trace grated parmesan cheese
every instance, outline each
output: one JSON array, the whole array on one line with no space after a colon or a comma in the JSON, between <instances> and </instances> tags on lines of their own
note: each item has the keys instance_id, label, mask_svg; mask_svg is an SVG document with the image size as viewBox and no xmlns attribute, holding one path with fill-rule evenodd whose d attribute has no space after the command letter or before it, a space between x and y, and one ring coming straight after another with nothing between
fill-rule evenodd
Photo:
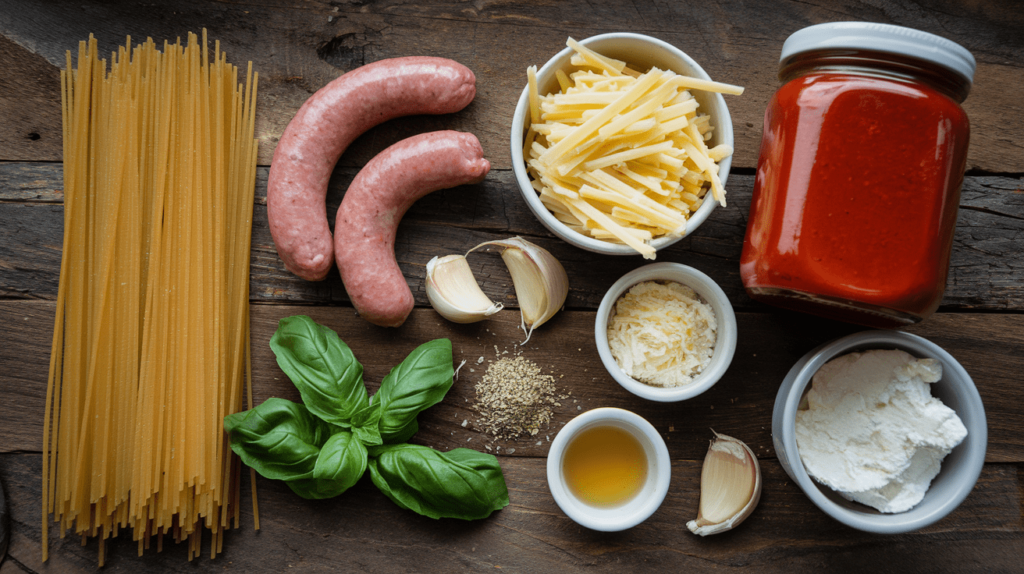
<instances>
[{"instance_id":1,"label":"grated parmesan cheese","mask_svg":"<svg viewBox=\"0 0 1024 574\"><path fill-rule=\"evenodd\" d=\"M626 374L639 381L656 387L676 387L688 385L710 363L717 335L717 323L712 307L700 300L691 288L676 282L661 283L650 281L636 284L616 302L614 313L608 324L608 338L613 357Z\"/></svg>"}]
</instances>

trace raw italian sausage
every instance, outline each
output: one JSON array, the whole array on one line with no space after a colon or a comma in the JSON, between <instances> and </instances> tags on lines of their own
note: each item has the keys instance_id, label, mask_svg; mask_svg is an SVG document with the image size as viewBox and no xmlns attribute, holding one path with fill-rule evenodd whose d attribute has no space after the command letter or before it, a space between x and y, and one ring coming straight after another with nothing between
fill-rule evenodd
<instances>
[{"instance_id":1,"label":"raw italian sausage","mask_svg":"<svg viewBox=\"0 0 1024 574\"><path fill-rule=\"evenodd\" d=\"M267 196L269 226L278 253L289 271L307 280L325 279L333 260L333 245L327 218L325 201L329 177L340 156L353 140L374 126L396 117L417 114L440 114L456 112L470 103L475 95L475 76L471 70L453 60L431 57L406 57L384 60L363 66L343 75L322 88L306 101L285 129L274 154L269 176Z\"/></svg>"},{"instance_id":2,"label":"raw italian sausage","mask_svg":"<svg viewBox=\"0 0 1024 574\"><path fill-rule=\"evenodd\" d=\"M346 193L337 214L334 237L335 255L344 285L354 306L361 316L376 325L397 327L403 323L414 306L413 296L395 258L394 247L397 226L405 212L416 200L433 191L481 181L489 171L490 164L484 157L481 146L475 135L453 131L438 131L408 138L389 147L372 159L356 176Z\"/></svg>"}]
</instances>

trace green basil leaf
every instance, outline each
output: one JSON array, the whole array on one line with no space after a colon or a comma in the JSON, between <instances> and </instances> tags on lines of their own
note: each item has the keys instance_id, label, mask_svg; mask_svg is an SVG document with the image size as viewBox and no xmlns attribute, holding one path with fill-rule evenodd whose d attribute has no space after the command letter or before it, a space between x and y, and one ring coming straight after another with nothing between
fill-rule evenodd
<instances>
[{"instance_id":1,"label":"green basil leaf","mask_svg":"<svg viewBox=\"0 0 1024 574\"><path fill-rule=\"evenodd\" d=\"M314 472L314 478L320 480L330 480L344 485L342 491L355 484L366 470L368 459L367 451L364 445L357 440L352 433L343 432L331 436L322 448L315 465Z\"/></svg>"},{"instance_id":2,"label":"green basil leaf","mask_svg":"<svg viewBox=\"0 0 1024 574\"><path fill-rule=\"evenodd\" d=\"M308 478L312 476L321 447L331 435L330 426L311 414L304 405L278 398L271 398L255 408L224 417L224 426L229 435L231 448L246 464L268 479L283 480Z\"/></svg>"},{"instance_id":3,"label":"green basil leaf","mask_svg":"<svg viewBox=\"0 0 1024 574\"><path fill-rule=\"evenodd\" d=\"M320 483L316 480L311 478L306 479L284 481L294 493L305 499L312 499L314 500L324 498L319 495L318 487Z\"/></svg>"},{"instance_id":4,"label":"green basil leaf","mask_svg":"<svg viewBox=\"0 0 1024 574\"><path fill-rule=\"evenodd\" d=\"M365 407L355 412L351 418L352 431L359 440L366 446L374 446L384 444L378 427L381 415L381 410L379 405L369 404Z\"/></svg>"},{"instance_id":5,"label":"green basil leaf","mask_svg":"<svg viewBox=\"0 0 1024 574\"><path fill-rule=\"evenodd\" d=\"M390 444L397 444L407 442L419 429L418 420L414 417L403 427L397 430L392 431L389 433L387 443Z\"/></svg>"},{"instance_id":6,"label":"green basil leaf","mask_svg":"<svg viewBox=\"0 0 1024 574\"><path fill-rule=\"evenodd\" d=\"M304 404L314 414L323 420L345 428L349 427L352 414L367 404L368 396L362 379L363 367L355 358L350 348L329 328L318 324L307 316L295 316L281 319L277 330L269 342L281 368L299 390Z\"/></svg>"},{"instance_id":7,"label":"green basil leaf","mask_svg":"<svg viewBox=\"0 0 1024 574\"><path fill-rule=\"evenodd\" d=\"M344 492L344 489L336 490L337 486L334 482L310 478L306 479L290 480L284 482L294 493L305 499L316 500L331 498Z\"/></svg>"},{"instance_id":8,"label":"green basil leaf","mask_svg":"<svg viewBox=\"0 0 1024 574\"><path fill-rule=\"evenodd\" d=\"M355 484L363 475L367 466L367 449L348 431L335 434L324 444L316 461L312 478L287 481L290 488L302 497L309 499L323 499L338 496Z\"/></svg>"},{"instance_id":9,"label":"green basil leaf","mask_svg":"<svg viewBox=\"0 0 1024 574\"><path fill-rule=\"evenodd\" d=\"M494 456L469 449L457 449L444 453L419 445L403 444L377 448L379 455L369 461L372 481L389 498L399 506L435 519L445 517L471 520L484 518L509 504L508 492L499 463Z\"/></svg>"},{"instance_id":10,"label":"green basil leaf","mask_svg":"<svg viewBox=\"0 0 1024 574\"><path fill-rule=\"evenodd\" d=\"M420 346L390 372L383 380L380 389L370 402L381 406L380 433L385 444L392 444L406 441L418 427L415 421L418 413L441 401L453 383L452 347L449 339L436 339Z\"/></svg>"}]
</instances>

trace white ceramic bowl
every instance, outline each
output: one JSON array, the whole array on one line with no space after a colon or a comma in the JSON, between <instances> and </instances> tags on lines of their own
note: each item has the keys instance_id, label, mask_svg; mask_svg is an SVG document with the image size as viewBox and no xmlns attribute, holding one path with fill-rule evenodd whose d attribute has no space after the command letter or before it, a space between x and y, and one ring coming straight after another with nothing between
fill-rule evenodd
<instances>
[{"instance_id":1,"label":"white ceramic bowl","mask_svg":"<svg viewBox=\"0 0 1024 574\"><path fill-rule=\"evenodd\" d=\"M689 56L670 44L649 36L632 33L608 33L585 39L579 42L603 55L624 61L642 72L653 67L711 81L711 77ZM529 108L528 88L524 88L515 111L511 132L511 150L513 169L521 192L532 212L548 230L574 246L594 252L612 255L639 255L630 246L599 240L577 233L558 220L543 204L532 186L523 158L523 139L528 128ZM724 143L734 147L732 121L722 94L693 90L693 95L700 105L699 111L710 115L714 127L713 136L708 143L709 148ZM537 71L538 88L541 94L547 94L557 90L556 70L570 70L571 48L566 47ZM718 204L707 199L687 221L686 236L696 230ZM732 157L719 161L719 176L724 186L728 177ZM682 239L661 237L650 242L657 251Z\"/></svg>"},{"instance_id":2,"label":"white ceramic bowl","mask_svg":"<svg viewBox=\"0 0 1024 574\"><path fill-rule=\"evenodd\" d=\"M599 307L595 322L595 337L598 353L609 374L625 389L640 397L659 402L676 402L694 397L711 388L725 373L733 358L737 342L737 328L735 316L732 306L722 289L707 275L691 267L676 263L664 262L646 265L628 273L614 283L605 295ZM717 338L710 364L689 385L672 388L664 388L648 385L632 378L623 371L612 355L607 336L607 327L613 313L615 303L630 288L638 283L655 280L660 281L674 281L690 287L713 309L717 320Z\"/></svg>"},{"instance_id":3,"label":"white ceramic bowl","mask_svg":"<svg viewBox=\"0 0 1024 574\"><path fill-rule=\"evenodd\" d=\"M601 531L619 531L633 527L647 519L659 508L667 493L671 475L671 463L667 447L657 430L646 420L632 412L615 408L598 408L584 413L574 418L559 431L551 445L547 461L547 478L550 491L560 509L575 522L590 529ZM583 502L571 493L563 472L563 460L566 448L575 436L588 428L605 425L618 427L631 433L643 446L648 465L646 481L640 491L630 500L620 506L610 507L596 507Z\"/></svg>"},{"instance_id":4,"label":"white ceramic bowl","mask_svg":"<svg viewBox=\"0 0 1024 574\"><path fill-rule=\"evenodd\" d=\"M984 463L987 441L987 427L983 404L974 383L963 367L947 352L937 345L919 336L897 331L866 331L851 335L823 345L809 352L794 365L785 378L779 390L773 412L772 430L774 447L780 463L789 476L796 482L815 505L839 522L860 530L882 534L896 534L910 532L933 524L951 512L964 500L975 484ZM795 421L797 409L814 375L822 365L834 358L852 352L871 349L901 349L919 358L933 358L941 361L943 372L942 379L931 385L932 394L957 413L968 431L968 437L941 462L941 469L920 503L906 512L885 515L872 508L844 499L828 487L818 483L809 476L800 459L796 440Z\"/></svg>"}]
</instances>

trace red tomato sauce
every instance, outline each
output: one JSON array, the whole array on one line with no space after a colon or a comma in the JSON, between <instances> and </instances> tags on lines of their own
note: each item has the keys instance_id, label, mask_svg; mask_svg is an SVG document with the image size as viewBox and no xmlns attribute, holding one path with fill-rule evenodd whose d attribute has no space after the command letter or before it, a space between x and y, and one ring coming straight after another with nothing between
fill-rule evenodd
<instances>
[{"instance_id":1,"label":"red tomato sauce","mask_svg":"<svg viewBox=\"0 0 1024 574\"><path fill-rule=\"evenodd\" d=\"M916 322L936 310L944 292L969 136L967 116L955 101L925 84L863 74L819 72L792 79L777 92L768 106L748 228L741 259L741 276L751 296L772 304L871 326L890 327Z\"/></svg>"}]
</instances>

